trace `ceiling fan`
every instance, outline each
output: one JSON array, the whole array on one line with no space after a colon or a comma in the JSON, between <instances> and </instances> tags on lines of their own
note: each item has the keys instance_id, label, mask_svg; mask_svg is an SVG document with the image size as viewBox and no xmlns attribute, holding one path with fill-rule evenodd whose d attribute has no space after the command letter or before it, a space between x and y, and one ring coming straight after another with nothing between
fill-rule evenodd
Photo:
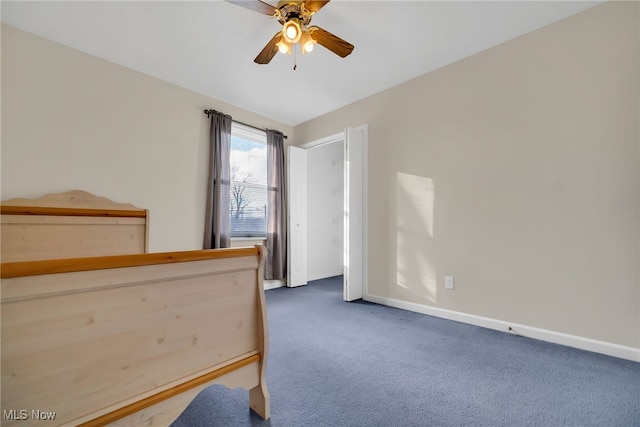
<instances>
[{"instance_id":1,"label":"ceiling fan","mask_svg":"<svg viewBox=\"0 0 640 427\"><path fill-rule=\"evenodd\" d=\"M283 25L282 31L277 32L253 61L259 64L268 64L273 58L277 52L291 54L295 44L299 43L303 54L311 52L315 44L318 43L343 58L349 55L355 49L353 45L323 29L317 26L309 26L313 15L330 1L310 0L282 0L274 7L260 0L226 0L229 2L275 18Z\"/></svg>"}]
</instances>

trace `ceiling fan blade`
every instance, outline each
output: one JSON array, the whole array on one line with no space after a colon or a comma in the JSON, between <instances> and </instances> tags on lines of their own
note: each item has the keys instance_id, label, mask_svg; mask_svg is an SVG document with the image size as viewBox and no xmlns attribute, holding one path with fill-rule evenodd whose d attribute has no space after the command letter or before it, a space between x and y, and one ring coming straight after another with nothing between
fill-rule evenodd
<instances>
[{"instance_id":1,"label":"ceiling fan blade","mask_svg":"<svg viewBox=\"0 0 640 427\"><path fill-rule=\"evenodd\" d=\"M277 44L282 38L282 33L278 31L274 36L257 56L254 60L255 63L262 64L268 64L273 58L279 50Z\"/></svg>"},{"instance_id":2,"label":"ceiling fan blade","mask_svg":"<svg viewBox=\"0 0 640 427\"><path fill-rule=\"evenodd\" d=\"M354 45L351 44L327 31L317 26L310 26L309 30L311 37L323 46L343 58L349 55L354 50Z\"/></svg>"},{"instance_id":3,"label":"ceiling fan blade","mask_svg":"<svg viewBox=\"0 0 640 427\"><path fill-rule=\"evenodd\" d=\"M272 16L274 15L275 7L268 4L260 0L225 0L228 2L248 9L267 15Z\"/></svg>"},{"instance_id":4,"label":"ceiling fan blade","mask_svg":"<svg viewBox=\"0 0 640 427\"><path fill-rule=\"evenodd\" d=\"M327 4L330 0L305 0L304 3L307 10L314 13L321 9L321 8Z\"/></svg>"}]
</instances>

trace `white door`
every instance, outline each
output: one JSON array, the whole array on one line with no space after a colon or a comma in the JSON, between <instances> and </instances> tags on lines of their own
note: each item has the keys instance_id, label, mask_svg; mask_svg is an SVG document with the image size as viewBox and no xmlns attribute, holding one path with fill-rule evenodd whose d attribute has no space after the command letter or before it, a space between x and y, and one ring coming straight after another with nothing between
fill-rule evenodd
<instances>
[{"instance_id":1,"label":"white door","mask_svg":"<svg viewBox=\"0 0 640 427\"><path fill-rule=\"evenodd\" d=\"M289 212L288 255L288 274L287 287L295 287L307 284L307 151L302 148L290 146L288 150L288 208Z\"/></svg>"},{"instance_id":2,"label":"white door","mask_svg":"<svg viewBox=\"0 0 640 427\"><path fill-rule=\"evenodd\" d=\"M345 205L344 230L345 234L344 243L344 276L343 297L345 301L351 301L363 298L364 268L364 220L364 175L364 128L346 128L345 133Z\"/></svg>"}]
</instances>

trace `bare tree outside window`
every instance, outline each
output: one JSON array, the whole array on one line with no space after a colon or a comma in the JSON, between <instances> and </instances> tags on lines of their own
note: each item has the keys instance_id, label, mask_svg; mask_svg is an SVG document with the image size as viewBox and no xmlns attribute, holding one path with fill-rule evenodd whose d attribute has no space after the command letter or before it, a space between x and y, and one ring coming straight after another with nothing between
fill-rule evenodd
<instances>
[{"instance_id":1,"label":"bare tree outside window","mask_svg":"<svg viewBox=\"0 0 640 427\"><path fill-rule=\"evenodd\" d=\"M239 176L239 165L234 165L231 172L232 182L236 182L232 185L231 192L231 217L238 220L242 217L245 209L249 204L244 194L247 188L246 185L239 184L238 182L248 183L251 173L245 174L241 179Z\"/></svg>"}]
</instances>

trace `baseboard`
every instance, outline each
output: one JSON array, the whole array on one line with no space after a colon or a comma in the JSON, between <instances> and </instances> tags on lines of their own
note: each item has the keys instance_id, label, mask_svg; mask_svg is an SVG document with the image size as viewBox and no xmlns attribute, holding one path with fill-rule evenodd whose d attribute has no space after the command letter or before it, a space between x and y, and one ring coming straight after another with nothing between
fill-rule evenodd
<instances>
[{"instance_id":1,"label":"baseboard","mask_svg":"<svg viewBox=\"0 0 640 427\"><path fill-rule=\"evenodd\" d=\"M282 280L264 280L263 282L264 290L276 289L277 288L284 287L285 285L284 281Z\"/></svg>"},{"instance_id":2,"label":"baseboard","mask_svg":"<svg viewBox=\"0 0 640 427\"><path fill-rule=\"evenodd\" d=\"M478 326L554 343L625 359L640 362L640 349L568 334L489 318L410 302L368 294L363 298L367 301L428 315Z\"/></svg>"}]
</instances>

